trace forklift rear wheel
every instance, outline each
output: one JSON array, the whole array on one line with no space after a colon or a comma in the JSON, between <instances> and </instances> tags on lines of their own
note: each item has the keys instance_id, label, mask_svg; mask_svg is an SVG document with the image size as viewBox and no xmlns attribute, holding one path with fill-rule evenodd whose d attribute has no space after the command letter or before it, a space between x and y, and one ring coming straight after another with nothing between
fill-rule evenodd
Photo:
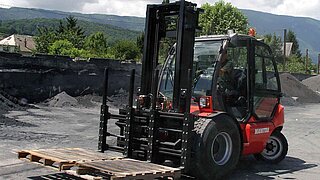
<instances>
[{"instance_id":1,"label":"forklift rear wheel","mask_svg":"<svg viewBox=\"0 0 320 180\"><path fill-rule=\"evenodd\" d=\"M237 164L240 156L241 144L240 134L239 129L237 125L232 118L224 114L223 114L216 117L212 120L206 120L210 122L202 126L207 126L205 127L201 127L205 130L198 135L197 142L195 150L195 158L194 160L196 168L194 169L194 173L199 179L208 180L217 179L222 177L228 174Z\"/></svg>"},{"instance_id":2,"label":"forklift rear wheel","mask_svg":"<svg viewBox=\"0 0 320 180\"><path fill-rule=\"evenodd\" d=\"M287 141L285 137L281 132L277 131L276 131L272 133L268 140L264 150L260 154L256 154L254 155L257 160L261 160L265 161L269 163L278 163L284 159L287 154L288 149L288 145Z\"/></svg>"}]
</instances>

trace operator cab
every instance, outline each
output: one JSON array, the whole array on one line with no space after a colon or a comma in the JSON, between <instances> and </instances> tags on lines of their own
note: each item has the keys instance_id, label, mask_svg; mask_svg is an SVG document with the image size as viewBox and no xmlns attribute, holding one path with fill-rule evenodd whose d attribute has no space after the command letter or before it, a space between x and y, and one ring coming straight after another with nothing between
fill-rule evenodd
<instances>
[{"instance_id":1,"label":"operator cab","mask_svg":"<svg viewBox=\"0 0 320 180\"><path fill-rule=\"evenodd\" d=\"M279 102L280 92L279 78L276 67L270 48L265 44L250 36L233 34L234 35L222 35L208 36L196 38L194 48L192 87L192 105L199 108L191 108L191 113L197 113L208 110L209 107L211 112L218 111L222 111L227 112L240 121L247 121L251 115L255 115L257 119L271 119L275 108ZM169 54L161 72L158 91L160 95L168 101L172 101L175 64L175 45Z\"/></svg>"}]
</instances>

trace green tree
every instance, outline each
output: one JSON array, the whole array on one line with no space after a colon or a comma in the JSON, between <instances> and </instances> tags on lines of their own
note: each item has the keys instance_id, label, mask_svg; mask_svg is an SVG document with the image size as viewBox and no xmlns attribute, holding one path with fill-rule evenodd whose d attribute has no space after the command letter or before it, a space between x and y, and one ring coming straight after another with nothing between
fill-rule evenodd
<instances>
[{"instance_id":1,"label":"green tree","mask_svg":"<svg viewBox=\"0 0 320 180\"><path fill-rule=\"evenodd\" d=\"M274 33L273 35L269 34L265 35L264 38L265 43L269 45L272 51L275 58L276 62L282 64L283 62L283 57L282 48L283 42L282 44L281 38Z\"/></svg>"},{"instance_id":2,"label":"green tree","mask_svg":"<svg viewBox=\"0 0 320 180\"><path fill-rule=\"evenodd\" d=\"M72 43L67 40L57 40L50 46L49 47L49 54L54 55L62 55L69 56L73 58L78 57L86 57L84 58L92 57L92 54L91 54L87 51L83 49L79 49L75 47L74 46Z\"/></svg>"},{"instance_id":3,"label":"green tree","mask_svg":"<svg viewBox=\"0 0 320 180\"><path fill-rule=\"evenodd\" d=\"M293 73L305 73L305 64L300 60L302 59L296 56L297 55L293 55L289 57L287 62L286 65L286 71Z\"/></svg>"},{"instance_id":4,"label":"green tree","mask_svg":"<svg viewBox=\"0 0 320 180\"><path fill-rule=\"evenodd\" d=\"M50 29L46 27L38 28L38 35L35 39L37 52L42 53L54 53L48 48L50 47L58 40L63 40L60 43L65 40L70 43L76 48L78 49L82 49L83 47L85 36L83 31L81 27L77 25L77 19L71 16L70 16L66 18L66 23L64 24L60 19L60 23L59 26L55 31L52 27Z\"/></svg>"},{"instance_id":5,"label":"green tree","mask_svg":"<svg viewBox=\"0 0 320 180\"><path fill-rule=\"evenodd\" d=\"M49 46L49 54L54 55L68 55L67 52L74 48L73 44L67 40L58 40L53 43L53 44Z\"/></svg>"},{"instance_id":6,"label":"green tree","mask_svg":"<svg viewBox=\"0 0 320 180\"><path fill-rule=\"evenodd\" d=\"M297 40L296 35L292 30L289 30L287 34L286 39L287 42L291 42L293 43L292 48L292 54L297 56L299 59L302 55L301 54L301 52L299 48L299 44Z\"/></svg>"},{"instance_id":7,"label":"green tree","mask_svg":"<svg viewBox=\"0 0 320 180\"><path fill-rule=\"evenodd\" d=\"M83 46L85 37L83 29L77 24L77 22L78 20L72 16L70 16L66 18L66 23L64 24L60 19L60 23L58 28L56 31L56 33L58 37L58 39L65 39L72 43L76 48L82 48Z\"/></svg>"},{"instance_id":8,"label":"green tree","mask_svg":"<svg viewBox=\"0 0 320 180\"><path fill-rule=\"evenodd\" d=\"M102 55L107 53L107 41L105 36L104 33L100 32L99 32L92 34L85 39L85 43L84 45L85 49L89 51L89 52L98 56L101 57Z\"/></svg>"},{"instance_id":9,"label":"green tree","mask_svg":"<svg viewBox=\"0 0 320 180\"><path fill-rule=\"evenodd\" d=\"M306 67L305 60L306 62L306 57L299 57L296 55L291 55L288 59L286 66L286 71L293 73L306 73ZM317 64L316 66L312 61L311 58L308 58L307 63L307 74L312 74L310 73L316 72L317 68Z\"/></svg>"},{"instance_id":10,"label":"green tree","mask_svg":"<svg viewBox=\"0 0 320 180\"><path fill-rule=\"evenodd\" d=\"M239 10L230 3L226 3L222 0L217 2L213 5L208 4L210 3L203 4L201 8L204 9L204 13L200 14L199 23L200 27L202 27L202 30L201 35L221 34L225 34L228 30L235 30L235 31L240 33L244 33L247 31L248 23L247 17L244 16L240 10Z\"/></svg>"},{"instance_id":11,"label":"green tree","mask_svg":"<svg viewBox=\"0 0 320 180\"><path fill-rule=\"evenodd\" d=\"M144 43L145 34L143 33L141 33L137 38L136 42L138 49L139 47L140 53L143 53Z\"/></svg>"},{"instance_id":12,"label":"green tree","mask_svg":"<svg viewBox=\"0 0 320 180\"><path fill-rule=\"evenodd\" d=\"M123 60L137 60L139 56L140 52L140 51L136 44L132 41L125 40L121 40L114 45L112 49L113 49L113 53L115 57L115 58Z\"/></svg>"},{"instance_id":13,"label":"green tree","mask_svg":"<svg viewBox=\"0 0 320 180\"><path fill-rule=\"evenodd\" d=\"M36 52L41 53L49 53L49 48L57 38L55 34L53 29L50 29L46 27L41 27L43 28L38 28L38 36L35 37L36 51Z\"/></svg>"}]
</instances>

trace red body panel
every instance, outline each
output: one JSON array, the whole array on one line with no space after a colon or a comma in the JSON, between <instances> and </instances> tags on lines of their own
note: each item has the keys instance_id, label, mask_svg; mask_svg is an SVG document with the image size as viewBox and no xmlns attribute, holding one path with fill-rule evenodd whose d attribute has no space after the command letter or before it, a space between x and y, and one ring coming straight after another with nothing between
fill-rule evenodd
<instances>
[{"instance_id":1,"label":"red body panel","mask_svg":"<svg viewBox=\"0 0 320 180\"><path fill-rule=\"evenodd\" d=\"M283 126L284 122L284 108L282 105L278 105L273 119L269 122L260 122L255 119L256 118L252 116L248 122L249 123L240 124L241 130L242 128L244 147L243 145L243 150L242 154L245 155L259 153L261 153L263 150L267 141L274 130L278 127Z\"/></svg>"},{"instance_id":2,"label":"red body panel","mask_svg":"<svg viewBox=\"0 0 320 180\"><path fill-rule=\"evenodd\" d=\"M192 103L190 107L190 113L192 114L196 114L200 112L199 105L196 103Z\"/></svg>"}]
</instances>

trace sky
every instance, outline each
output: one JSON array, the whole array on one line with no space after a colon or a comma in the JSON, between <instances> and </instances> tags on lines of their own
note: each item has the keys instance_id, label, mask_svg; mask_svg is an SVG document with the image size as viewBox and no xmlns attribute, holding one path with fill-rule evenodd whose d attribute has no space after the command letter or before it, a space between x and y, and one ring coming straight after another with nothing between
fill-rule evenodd
<instances>
[{"instance_id":1,"label":"sky","mask_svg":"<svg viewBox=\"0 0 320 180\"><path fill-rule=\"evenodd\" d=\"M91 13L110 14L118 15L123 16L134 16L145 17L146 5L149 4L157 4L162 2L162 0L0 0L0 7L6 7L4 8L15 7L38 8L71 12ZM265 12L282 15L298 16L309 17L320 20L320 12L318 9L320 6L320 0L249 0L224 0L231 3L238 8L243 9L248 9ZM198 4L198 6L207 2L213 4L219 0L190 0L193 2ZM172 3L174 0L171 0Z\"/></svg>"}]
</instances>

